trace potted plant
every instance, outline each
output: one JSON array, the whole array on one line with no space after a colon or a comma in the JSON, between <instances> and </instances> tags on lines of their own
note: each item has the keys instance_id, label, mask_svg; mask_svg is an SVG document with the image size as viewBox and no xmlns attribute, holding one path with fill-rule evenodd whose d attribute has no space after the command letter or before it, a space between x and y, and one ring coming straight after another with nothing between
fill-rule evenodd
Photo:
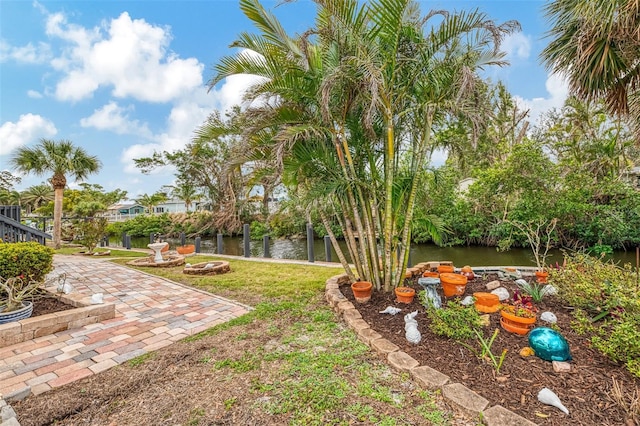
<instances>
[{"instance_id":1,"label":"potted plant","mask_svg":"<svg viewBox=\"0 0 640 426\"><path fill-rule=\"evenodd\" d=\"M536 321L536 313L534 308L522 303L521 301L515 301L511 304L503 304L500 310L501 318L500 322L502 327L507 331L521 335L527 334L533 327Z\"/></svg>"},{"instance_id":2,"label":"potted plant","mask_svg":"<svg viewBox=\"0 0 640 426\"><path fill-rule=\"evenodd\" d=\"M543 218L527 222L509 221L509 223L522 232L525 236L531 248L537 268L535 272L536 278L540 283L547 283L548 273L546 269L546 260L549 255L549 250L553 247L554 243L553 234L557 224L557 217L549 221Z\"/></svg>"},{"instance_id":3,"label":"potted plant","mask_svg":"<svg viewBox=\"0 0 640 426\"><path fill-rule=\"evenodd\" d=\"M408 304L412 303L415 295L415 291L412 287L400 286L395 288L395 292L398 302Z\"/></svg>"},{"instance_id":4,"label":"potted plant","mask_svg":"<svg viewBox=\"0 0 640 426\"><path fill-rule=\"evenodd\" d=\"M34 295L43 287L43 282L25 279L24 276L20 276L7 279L0 278L0 324L22 320L30 317L33 310L33 302L26 299L33 299Z\"/></svg>"}]
</instances>

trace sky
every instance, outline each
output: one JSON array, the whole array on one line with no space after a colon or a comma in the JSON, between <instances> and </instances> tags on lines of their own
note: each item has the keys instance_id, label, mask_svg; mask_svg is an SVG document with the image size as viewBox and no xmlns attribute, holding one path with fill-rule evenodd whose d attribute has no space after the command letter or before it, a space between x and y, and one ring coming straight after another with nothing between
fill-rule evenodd
<instances>
[{"instance_id":1,"label":"sky","mask_svg":"<svg viewBox=\"0 0 640 426\"><path fill-rule=\"evenodd\" d=\"M213 75L213 67L223 56L238 53L229 46L242 31L257 32L239 8L238 0L160 0L108 1L100 0L51 1L0 0L0 170L11 170L9 162L18 147L36 145L40 139L70 140L102 161L102 171L86 179L89 183L102 185L106 191L126 190L131 200L145 193L151 194L175 182L171 169L158 170L153 175L144 175L135 167L133 159L149 156L155 151L174 151L189 142L195 130L213 110L223 111L241 102L243 90L253 79L249 76L234 76L209 89L207 83ZM530 121L535 122L541 113L553 107L561 107L568 93L566 82L550 73L540 64L539 54L549 41L544 37L549 28L542 9L545 1L467 1L419 1L423 10L468 10L478 8L498 23L517 19L523 30L508 37L502 46L510 63L507 67L488 70L485 75L495 81L502 80L520 105L530 110ZM276 14L290 34L302 33L312 25L315 10L311 0L302 0L282 5L277 1L266 0L261 3ZM47 178L27 175L15 189L23 190ZM442 155L435 155L433 162L442 162ZM68 182L72 189L80 182Z\"/></svg>"}]
</instances>

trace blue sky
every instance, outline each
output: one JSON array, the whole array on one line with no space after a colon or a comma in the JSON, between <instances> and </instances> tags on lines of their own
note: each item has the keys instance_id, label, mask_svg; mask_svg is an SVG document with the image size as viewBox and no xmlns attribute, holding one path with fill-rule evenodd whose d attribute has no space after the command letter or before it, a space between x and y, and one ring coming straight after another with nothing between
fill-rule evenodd
<instances>
[{"instance_id":1,"label":"blue sky","mask_svg":"<svg viewBox=\"0 0 640 426\"><path fill-rule=\"evenodd\" d=\"M104 166L99 174L90 176L87 182L101 184L107 190L124 189L132 199L143 193L152 193L173 182L172 170L161 170L150 176L141 175L131 159L149 155L155 150L177 150L190 140L193 131L214 110L224 110L241 101L242 90L252 79L243 75L222 82L213 90L207 91L206 82L212 77L212 66L224 55L235 53L227 47L241 31L254 31L240 10L237 0L161 1L149 0L127 1L46 1L0 0L0 170L9 168L9 160L17 147L35 145L40 138L68 139L100 158ZM544 1L451 1L420 1L423 11L434 9L458 10L479 8L499 23L513 19L521 22L522 32L508 37L503 46L512 65L486 73L494 80L502 80L521 104L530 109L532 122L548 108L561 106L567 94L566 86L560 78L549 75L537 57L546 44L544 34L548 29L542 10ZM315 6L308 0L277 6L277 1L263 1L265 7L273 9L290 33L302 33L312 24ZM45 179L26 176L17 189L22 190Z\"/></svg>"}]
</instances>

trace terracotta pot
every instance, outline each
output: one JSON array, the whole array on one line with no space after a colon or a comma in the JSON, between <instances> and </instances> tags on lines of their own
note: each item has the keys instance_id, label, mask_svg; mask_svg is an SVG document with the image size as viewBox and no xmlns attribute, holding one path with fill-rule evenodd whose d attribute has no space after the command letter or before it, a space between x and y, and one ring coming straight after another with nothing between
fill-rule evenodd
<instances>
[{"instance_id":1,"label":"terracotta pot","mask_svg":"<svg viewBox=\"0 0 640 426\"><path fill-rule=\"evenodd\" d=\"M473 280L475 277L475 275L471 267L467 265L462 268L461 269L461 274L467 277L468 280Z\"/></svg>"},{"instance_id":2,"label":"terracotta pot","mask_svg":"<svg viewBox=\"0 0 640 426\"><path fill-rule=\"evenodd\" d=\"M427 278L437 278L439 277L439 273L437 272L427 271L423 273L422 277Z\"/></svg>"},{"instance_id":3,"label":"terracotta pot","mask_svg":"<svg viewBox=\"0 0 640 426\"><path fill-rule=\"evenodd\" d=\"M166 243L164 247L161 250L162 253L169 251L169 243Z\"/></svg>"},{"instance_id":4,"label":"terracotta pot","mask_svg":"<svg viewBox=\"0 0 640 426\"><path fill-rule=\"evenodd\" d=\"M538 283L547 283L549 273L545 271L535 271L535 275Z\"/></svg>"},{"instance_id":5,"label":"terracotta pot","mask_svg":"<svg viewBox=\"0 0 640 426\"><path fill-rule=\"evenodd\" d=\"M368 302L371 298L372 288L372 283L365 281L357 281L359 282L354 282L351 286L356 301L360 303L364 303Z\"/></svg>"},{"instance_id":6,"label":"terracotta pot","mask_svg":"<svg viewBox=\"0 0 640 426\"><path fill-rule=\"evenodd\" d=\"M454 267L450 265L439 265L437 268L438 273L442 274L443 273L453 273L454 271Z\"/></svg>"},{"instance_id":7,"label":"terracotta pot","mask_svg":"<svg viewBox=\"0 0 640 426\"><path fill-rule=\"evenodd\" d=\"M407 287L399 287L395 288L395 293L397 298L397 302L401 303L410 304L413 300L415 295L415 291L413 288Z\"/></svg>"},{"instance_id":8,"label":"terracotta pot","mask_svg":"<svg viewBox=\"0 0 640 426\"><path fill-rule=\"evenodd\" d=\"M475 299L475 307L478 312L487 313L492 313L497 312L500 308L500 304L499 297L495 294L484 292L477 292L472 294Z\"/></svg>"},{"instance_id":9,"label":"terracotta pot","mask_svg":"<svg viewBox=\"0 0 640 426\"><path fill-rule=\"evenodd\" d=\"M465 276L459 274L449 273L441 273L440 278L443 290L445 297L460 296L464 294L468 280Z\"/></svg>"},{"instance_id":10,"label":"terracotta pot","mask_svg":"<svg viewBox=\"0 0 640 426\"><path fill-rule=\"evenodd\" d=\"M520 325L510 323L503 318L501 318L500 323L503 329L509 332L523 336L527 334L531 329L529 326L518 326Z\"/></svg>"},{"instance_id":11,"label":"terracotta pot","mask_svg":"<svg viewBox=\"0 0 640 426\"><path fill-rule=\"evenodd\" d=\"M176 250L178 254L190 254L195 252L195 245L192 244L188 245L180 246L176 247Z\"/></svg>"},{"instance_id":12,"label":"terracotta pot","mask_svg":"<svg viewBox=\"0 0 640 426\"><path fill-rule=\"evenodd\" d=\"M500 310L501 318L501 324L505 330L510 331L507 327L516 328L522 329L520 333L516 331L511 331L520 334L525 334L532 329L536 321L536 316L534 315L531 317L520 317L505 311L506 310ZM522 333L525 328L526 332Z\"/></svg>"}]
</instances>

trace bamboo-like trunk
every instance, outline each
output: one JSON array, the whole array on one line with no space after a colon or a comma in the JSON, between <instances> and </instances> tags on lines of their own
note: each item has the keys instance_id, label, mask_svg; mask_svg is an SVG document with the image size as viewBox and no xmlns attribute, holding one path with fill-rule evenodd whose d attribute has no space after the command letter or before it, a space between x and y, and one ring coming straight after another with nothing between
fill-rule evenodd
<instances>
[{"instance_id":1,"label":"bamboo-like trunk","mask_svg":"<svg viewBox=\"0 0 640 426\"><path fill-rule=\"evenodd\" d=\"M387 113L387 137L385 145L385 212L383 236L384 240L384 260L383 260L385 272L384 277L384 291L387 292L391 290L391 285L393 265L392 239L394 227L393 224L393 183L394 175L393 171L394 159L394 130L392 122L393 118L391 114Z\"/></svg>"},{"instance_id":2,"label":"bamboo-like trunk","mask_svg":"<svg viewBox=\"0 0 640 426\"><path fill-rule=\"evenodd\" d=\"M329 222L324 212L325 211L320 210L320 214L321 220L330 238L331 242L340 262L348 276L351 282L355 282L355 276L342 251L334 234L332 230Z\"/></svg>"}]
</instances>

